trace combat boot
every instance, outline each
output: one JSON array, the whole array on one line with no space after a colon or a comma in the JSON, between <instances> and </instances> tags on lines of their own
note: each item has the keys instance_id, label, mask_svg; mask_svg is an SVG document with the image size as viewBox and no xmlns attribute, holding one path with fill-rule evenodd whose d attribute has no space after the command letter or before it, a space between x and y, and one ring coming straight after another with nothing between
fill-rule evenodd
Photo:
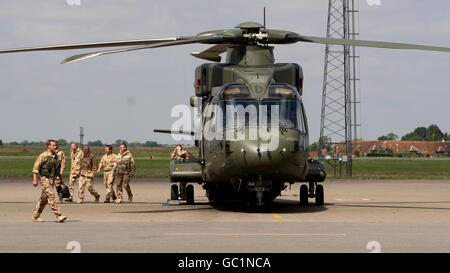
<instances>
[{"instance_id":1,"label":"combat boot","mask_svg":"<svg viewBox=\"0 0 450 273\"><path fill-rule=\"evenodd\" d=\"M78 199L80 200L76 200L78 201L75 203L80 204L84 203L84 200L82 199Z\"/></svg>"},{"instance_id":2,"label":"combat boot","mask_svg":"<svg viewBox=\"0 0 450 273\"><path fill-rule=\"evenodd\" d=\"M95 202L98 203L99 203L100 195L96 195L98 196L95 196Z\"/></svg>"},{"instance_id":3,"label":"combat boot","mask_svg":"<svg viewBox=\"0 0 450 273\"><path fill-rule=\"evenodd\" d=\"M43 219L39 217L35 217L37 218L33 217L32 216L32 221L40 223L45 222L44 219Z\"/></svg>"},{"instance_id":4,"label":"combat boot","mask_svg":"<svg viewBox=\"0 0 450 273\"><path fill-rule=\"evenodd\" d=\"M118 198L113 202L118 203L122 203L122 199L120 198Z\"/></svg>"},{"instance_id":5,"label":"combat boot","mask_svg":"<svg viewBox=\"0 0 450 273\"><path fill-rule=\"evenodd\" d=\"M57 217L58 223L60 223L64 222L67 218L68 217L62 215Z\"/></svg>"}]
</instances>

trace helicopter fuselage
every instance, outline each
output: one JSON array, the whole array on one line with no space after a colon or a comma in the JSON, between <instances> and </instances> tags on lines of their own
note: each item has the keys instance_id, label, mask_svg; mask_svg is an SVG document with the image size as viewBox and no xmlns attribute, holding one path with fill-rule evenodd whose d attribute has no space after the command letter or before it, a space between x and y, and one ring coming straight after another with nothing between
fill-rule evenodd
<instances>
[{"instance_id":1,"label":"helicopter fuselage","mask_svg":"<svg viewBox=\"0 0 450 273\"><path fill-rule=\"evenodd\" d=\"M297 64L290 63L274 64L273 48L266 46L246 46L232 46L228 50L226 63L209 63L197 67L195 75L195 99L201 102L202 122L202 134L196 143L199 149L199 157L198 162L201 166L201 178L196 181L203 184L210 198L216 198L221 193L221 198L234 197L237 192L240 196L255 193L259 203L269 202L278 196L287 183L304 181L308 173L308 149L309 145L307 121L301 96L303 91L303 69Z\"/></svg>"}]
</instances>

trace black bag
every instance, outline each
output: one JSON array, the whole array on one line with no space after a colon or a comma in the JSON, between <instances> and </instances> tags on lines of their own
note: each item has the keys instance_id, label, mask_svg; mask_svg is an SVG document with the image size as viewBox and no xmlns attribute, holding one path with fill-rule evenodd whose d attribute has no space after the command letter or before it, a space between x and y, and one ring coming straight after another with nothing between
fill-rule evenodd
<instances>
[{"instance_id":1,"label":"black bag","mask_svg":"<svg viewBox=\"0 0 450 273\"><path fill-rule=\"evenodd\" d=\"M70 193L68 188L64 183L63 185L56 187L58 194L60 194L62 198L68 198L70 197Z\"/></svg>"}]
</instances>

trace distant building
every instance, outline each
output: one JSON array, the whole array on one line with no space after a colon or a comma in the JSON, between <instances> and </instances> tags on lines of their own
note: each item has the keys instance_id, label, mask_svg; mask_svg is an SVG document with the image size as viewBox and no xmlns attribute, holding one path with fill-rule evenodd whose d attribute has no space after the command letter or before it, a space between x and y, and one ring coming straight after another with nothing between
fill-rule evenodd
<instances>
[{"instance_id":1,"label":"distant building","mask_svg":"<svg viewBox=\"0 0 450 273\"><path fill-rule=\"evenodd\" d=\"M436 142L414 141L358 141L357 143L353 142L353 151L358 151L362 155L370 153L384 152L403 153L409 153L426 154L433 155L441 153L445 153L450 151L450 142ZM343 142L343 144L336 147L332 146L332 151L336 150L337 154L346 154L346 148ZM310 152L310 156L314 157L318 157L318 152Z\"/></svg>"}]
</instances>

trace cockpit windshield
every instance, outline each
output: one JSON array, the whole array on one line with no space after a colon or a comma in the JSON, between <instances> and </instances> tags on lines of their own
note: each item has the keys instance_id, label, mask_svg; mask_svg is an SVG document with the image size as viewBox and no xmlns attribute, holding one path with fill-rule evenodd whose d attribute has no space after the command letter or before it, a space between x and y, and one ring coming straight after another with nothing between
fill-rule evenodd
<instances>
[{"instance_id":1,"label":"cockpit windshield","mask_svg":"<svg viewBox=\"0 0 450 273\"><path fill-rule=\"evenodd\" d=\"M296 129L302 132L306 132L302 105L297 92L291 87L287 85L273 85L269 87L269 97L261 99L250 98L250 92L247 86L243 85L230 85L221 91L221 98L218 109L222 112L217 117L221 117L221 122L224 128L257 127L265 126L270 127L280 127L286 129Z\"/></svg>"}]
</instances>

